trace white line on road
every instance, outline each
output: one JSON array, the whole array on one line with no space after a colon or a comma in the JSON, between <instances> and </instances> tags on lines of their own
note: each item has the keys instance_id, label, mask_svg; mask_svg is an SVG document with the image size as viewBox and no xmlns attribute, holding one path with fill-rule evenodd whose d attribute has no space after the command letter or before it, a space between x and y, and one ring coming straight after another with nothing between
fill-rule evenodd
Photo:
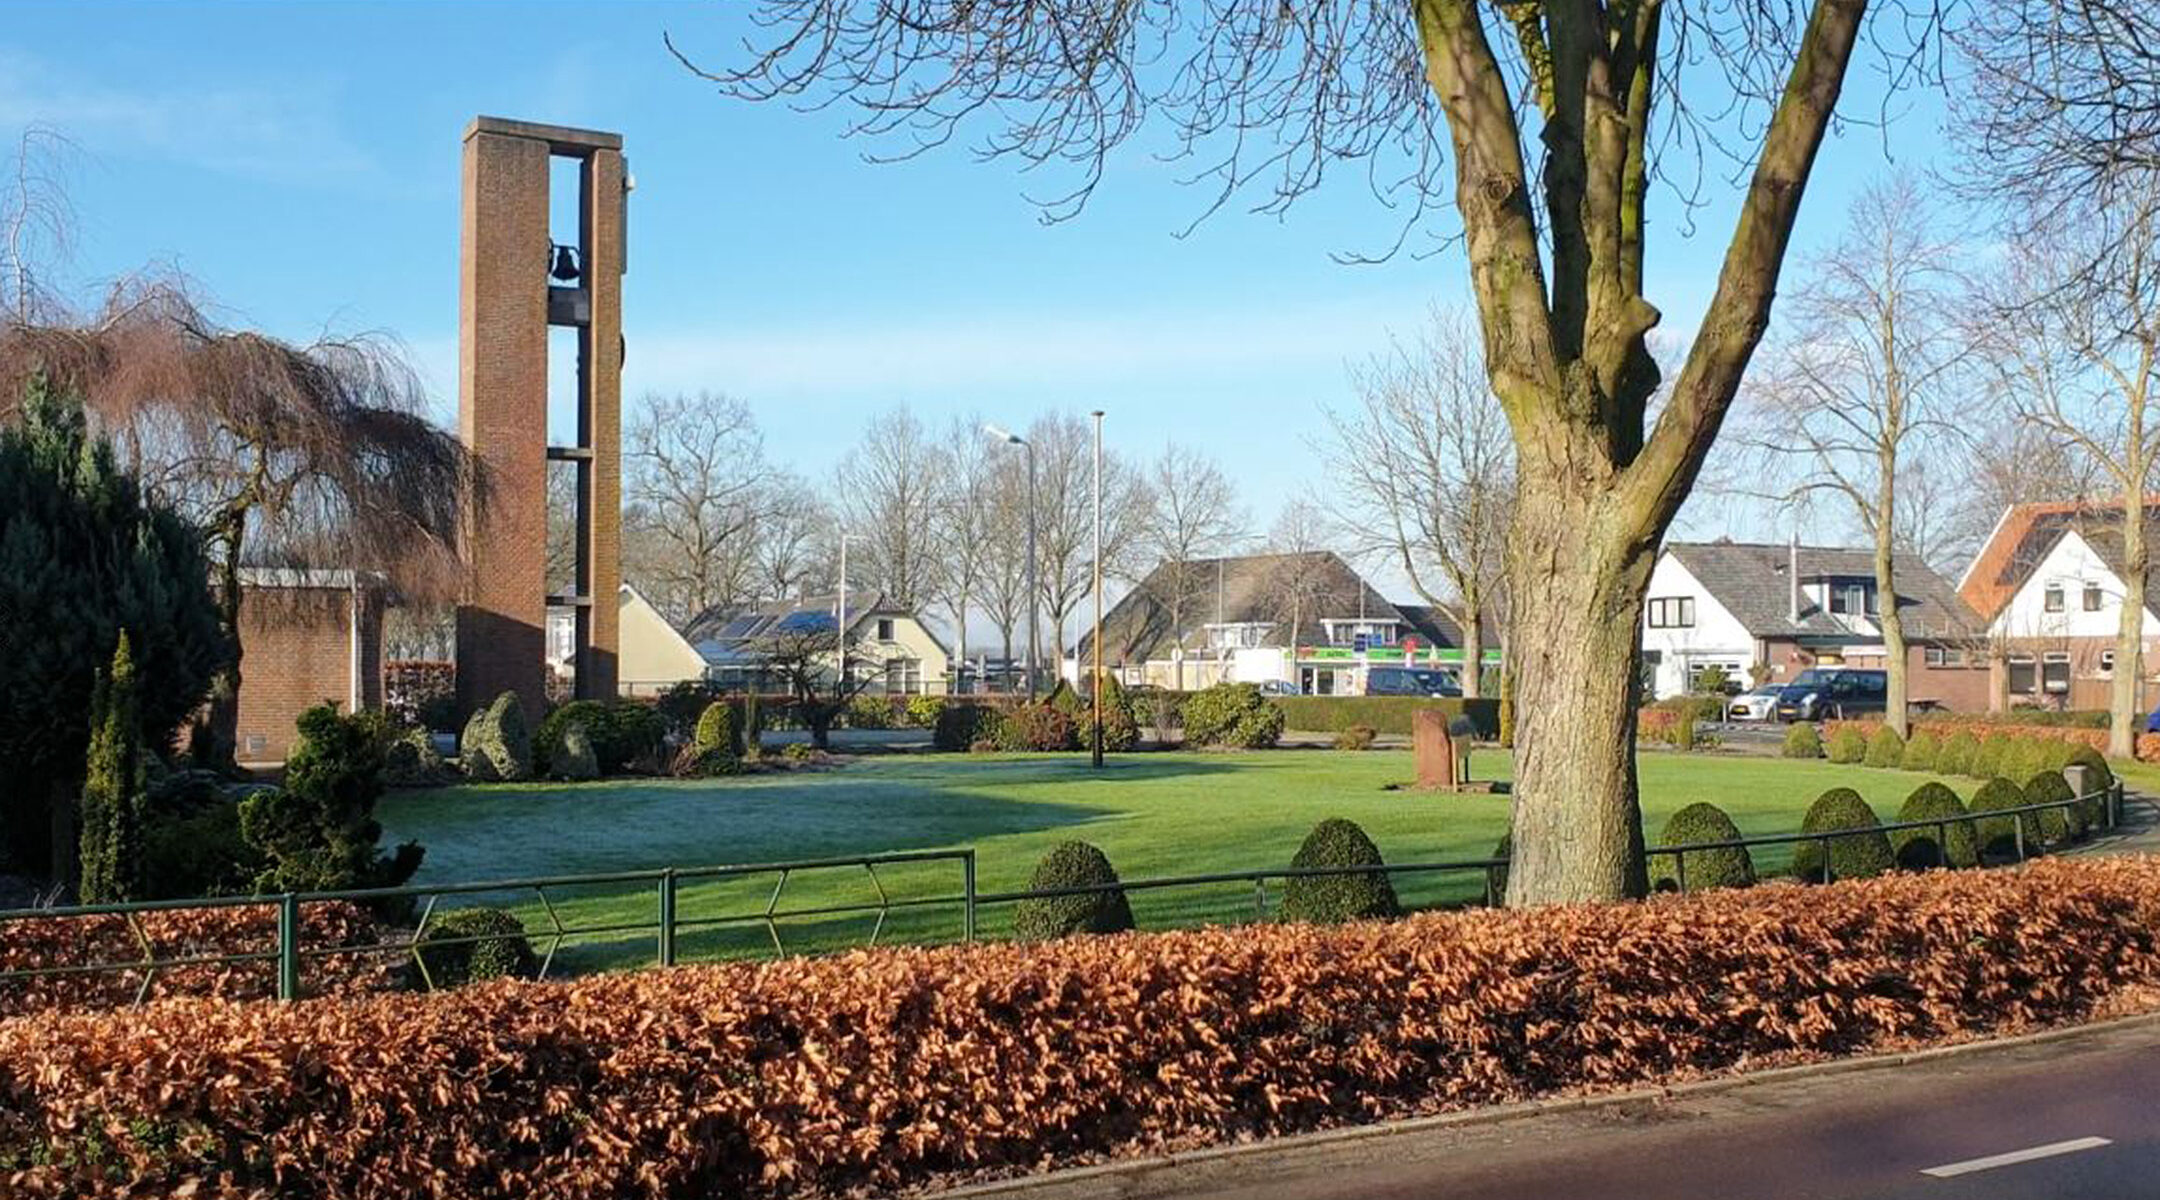
<instances>
[{"instance_id":1,"label":"white line on road","mask_svg":"<svg viewBox=\"0 0 2160 1200\"><path fill-rule=\"evenodd\" d=\"M1921 1174L1938 1178L1949 1178L2035 1160L2103 1147L2111 1144L2109 1139L2098 1137L2085 1137L1924 1169Z\"/></svg>"}]
</instances>

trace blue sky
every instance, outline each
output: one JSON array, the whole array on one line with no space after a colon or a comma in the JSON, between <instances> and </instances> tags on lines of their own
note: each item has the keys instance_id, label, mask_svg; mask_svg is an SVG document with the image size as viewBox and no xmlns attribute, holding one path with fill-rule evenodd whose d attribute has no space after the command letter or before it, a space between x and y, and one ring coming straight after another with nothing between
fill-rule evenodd
<instances>
[{"instance_id":1,"label":"blue sky","mask_svg":"<svg viewBox=\"0 0 2160 1200\"><path fill-rule=\"evenodd\" d=\"M1054 188L956 146L898 166L864 162L865 144L840 139L841 116L729 101L679 67L661 45L663 30L694 53L725 60L745 34L744 4L475 5L11 3L0 29L0 136L39 122L74 139L79 243L69 276L84 289L151 261L174 263L204 284L229 319L300 339L324 329L390 331L413 351L447 416L454 411L460 132L476 112L621 131L637 182L626 293L627 392L712 389L750 400L775 454L815 476L830 467L870 413L902 401L933 421L972 411L1013 423L1046 408L1108 409L1112 444L1145 457L1173 438L1213 453L1238 481L1261 527L1286 497L1315 494L1323 407L1349 401L1345 369L1417 325L1430 305L1466 301L1464 267L1453 253L1345 267L1332 254L1385 248L1394 226L1353 170L1281 219L1228 208L1179 239L1205 200L1167 165L1135 152L1115 160L1092 205L1076 220L1046 226L1025 195ZM1674 198L1661 191L1652 229L1651 290L1672 335L1685 336L1713 284L1732 210L1721 164L1712 163L1711 196L1685 237ZM1935 100L1918 96L1889 132L1852 126L1826 146L1795 248L1829 240L1852 193L1896 156L1921 167L1938 139ZM1879 96L1864 75L1848 93L1847 112L1873 115ZM1684 532L1717 533L1728 518L1698 504Z\"/></svg>"}]
</instances>

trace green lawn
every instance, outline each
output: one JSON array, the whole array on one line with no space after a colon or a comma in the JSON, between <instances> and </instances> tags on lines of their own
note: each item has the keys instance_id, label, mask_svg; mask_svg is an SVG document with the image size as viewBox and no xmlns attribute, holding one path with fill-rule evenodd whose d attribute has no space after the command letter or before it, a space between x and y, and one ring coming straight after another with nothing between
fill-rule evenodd
<instances>
[{"instance_id":1,"label":"green lawn","mask_svg":"<svg viewBox=\"0 0 2160 1200\"><path fill-rule=\"evenodd\" d=\"M1285 866L1315 822L1338 815L1360 823L1394 864L1488 856L1507 823L1507 797L1435 795L1384 789L1413 775L1408 752L1283 751L1246 754L1169 753L1117 756L1098 774L1082 756L897 756L865 758L837 770L710 781L631 780L584 784L498 785L391 794L380 805L386 840L417 839L428 848L418 885L974 847L982 892L1021 890L1040 855L1062 840L1078 837L1100 845L1125 880ZM1922 776L1857 767L1741 756L1644 753L1640 768L1648 829L1653 837L1669 813L1699 799L1718 803L1751 835L1795 831L1809 802L1826 787L1853 786L1888 820ZM958 896L962 869L949 862L880 868L876 880L859 868L796 873L780 892L780 909L871 903L881 885L895 900ZM1133 893L1135 915L1143 928L1253 919L1257 899L1252 883ZM650 923L657 904L651 886L614 885L552 889L546 899L564 925ZM772 897L776 876L682 885L677 916L688 921L758 913ZM558 961L572 969L635 965L653 955L652 933L598 935L565 945ZM832 949L866 940L873 916L804 917L781 923L788 951ZM760 923L698 929L678 943L685 960L772 952L770 936ZM959 936L956 904L894 911L884 928L884 940L935 941ZM1397 876L1397 888L1412 906L1460 902L1482 895L1482 880L1471 874ZM484 898L515 908L535 932L549 928L549 909L527 891ZM980 933L1003 937L1011 926L1009 904L983 909ZM1505 756L1479 753L1474 764L1480 777L1507 777ZM1776 847L1757 855L1758 869L1780 868L1790 854Z\"/></svg>"}]
</instances>

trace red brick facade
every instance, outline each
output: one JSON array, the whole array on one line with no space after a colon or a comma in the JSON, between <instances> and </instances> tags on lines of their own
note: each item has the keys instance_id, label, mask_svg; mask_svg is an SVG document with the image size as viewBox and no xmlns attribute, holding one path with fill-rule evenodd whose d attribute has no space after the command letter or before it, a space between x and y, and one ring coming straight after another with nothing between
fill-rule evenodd
<instances>
[{"instance_id":1,"label":"red brick facade","mask_svg":"<svg viewBox=\"0 0 2160 1200\"><path fill-rule=\"evenodd\" d=\"M245 762L280 762L286 757L295 736L295 720L304 709L329 701L350 712L356 699L362 708L381 705L381 655L383 608L380 592L370 589L356 593L344 587L247 587L241 606L242 680L236 729L238 757ZM354 686L356 657L359 688Z\"/></svg>"}]
</instances>

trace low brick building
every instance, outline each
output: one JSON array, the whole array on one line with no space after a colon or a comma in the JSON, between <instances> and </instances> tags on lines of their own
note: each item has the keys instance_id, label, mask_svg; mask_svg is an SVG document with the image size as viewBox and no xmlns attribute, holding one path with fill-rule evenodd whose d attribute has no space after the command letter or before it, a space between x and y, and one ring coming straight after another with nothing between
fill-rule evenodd
<instances>
[{"instance_id":1,"label":"low brick building","mask_svg":"<svg viewBox=\"0 0 2160 1200\"><path fill-rule=\"evenodd\" d=\"M381 705L384 592L379 585L350 571L279 568L245 568L240 623L242 681L236 734L238 758L247 763L281 763L294 742L296 717L308 708L328 700L348 712Z\"/></svg>"}]
</instances>

